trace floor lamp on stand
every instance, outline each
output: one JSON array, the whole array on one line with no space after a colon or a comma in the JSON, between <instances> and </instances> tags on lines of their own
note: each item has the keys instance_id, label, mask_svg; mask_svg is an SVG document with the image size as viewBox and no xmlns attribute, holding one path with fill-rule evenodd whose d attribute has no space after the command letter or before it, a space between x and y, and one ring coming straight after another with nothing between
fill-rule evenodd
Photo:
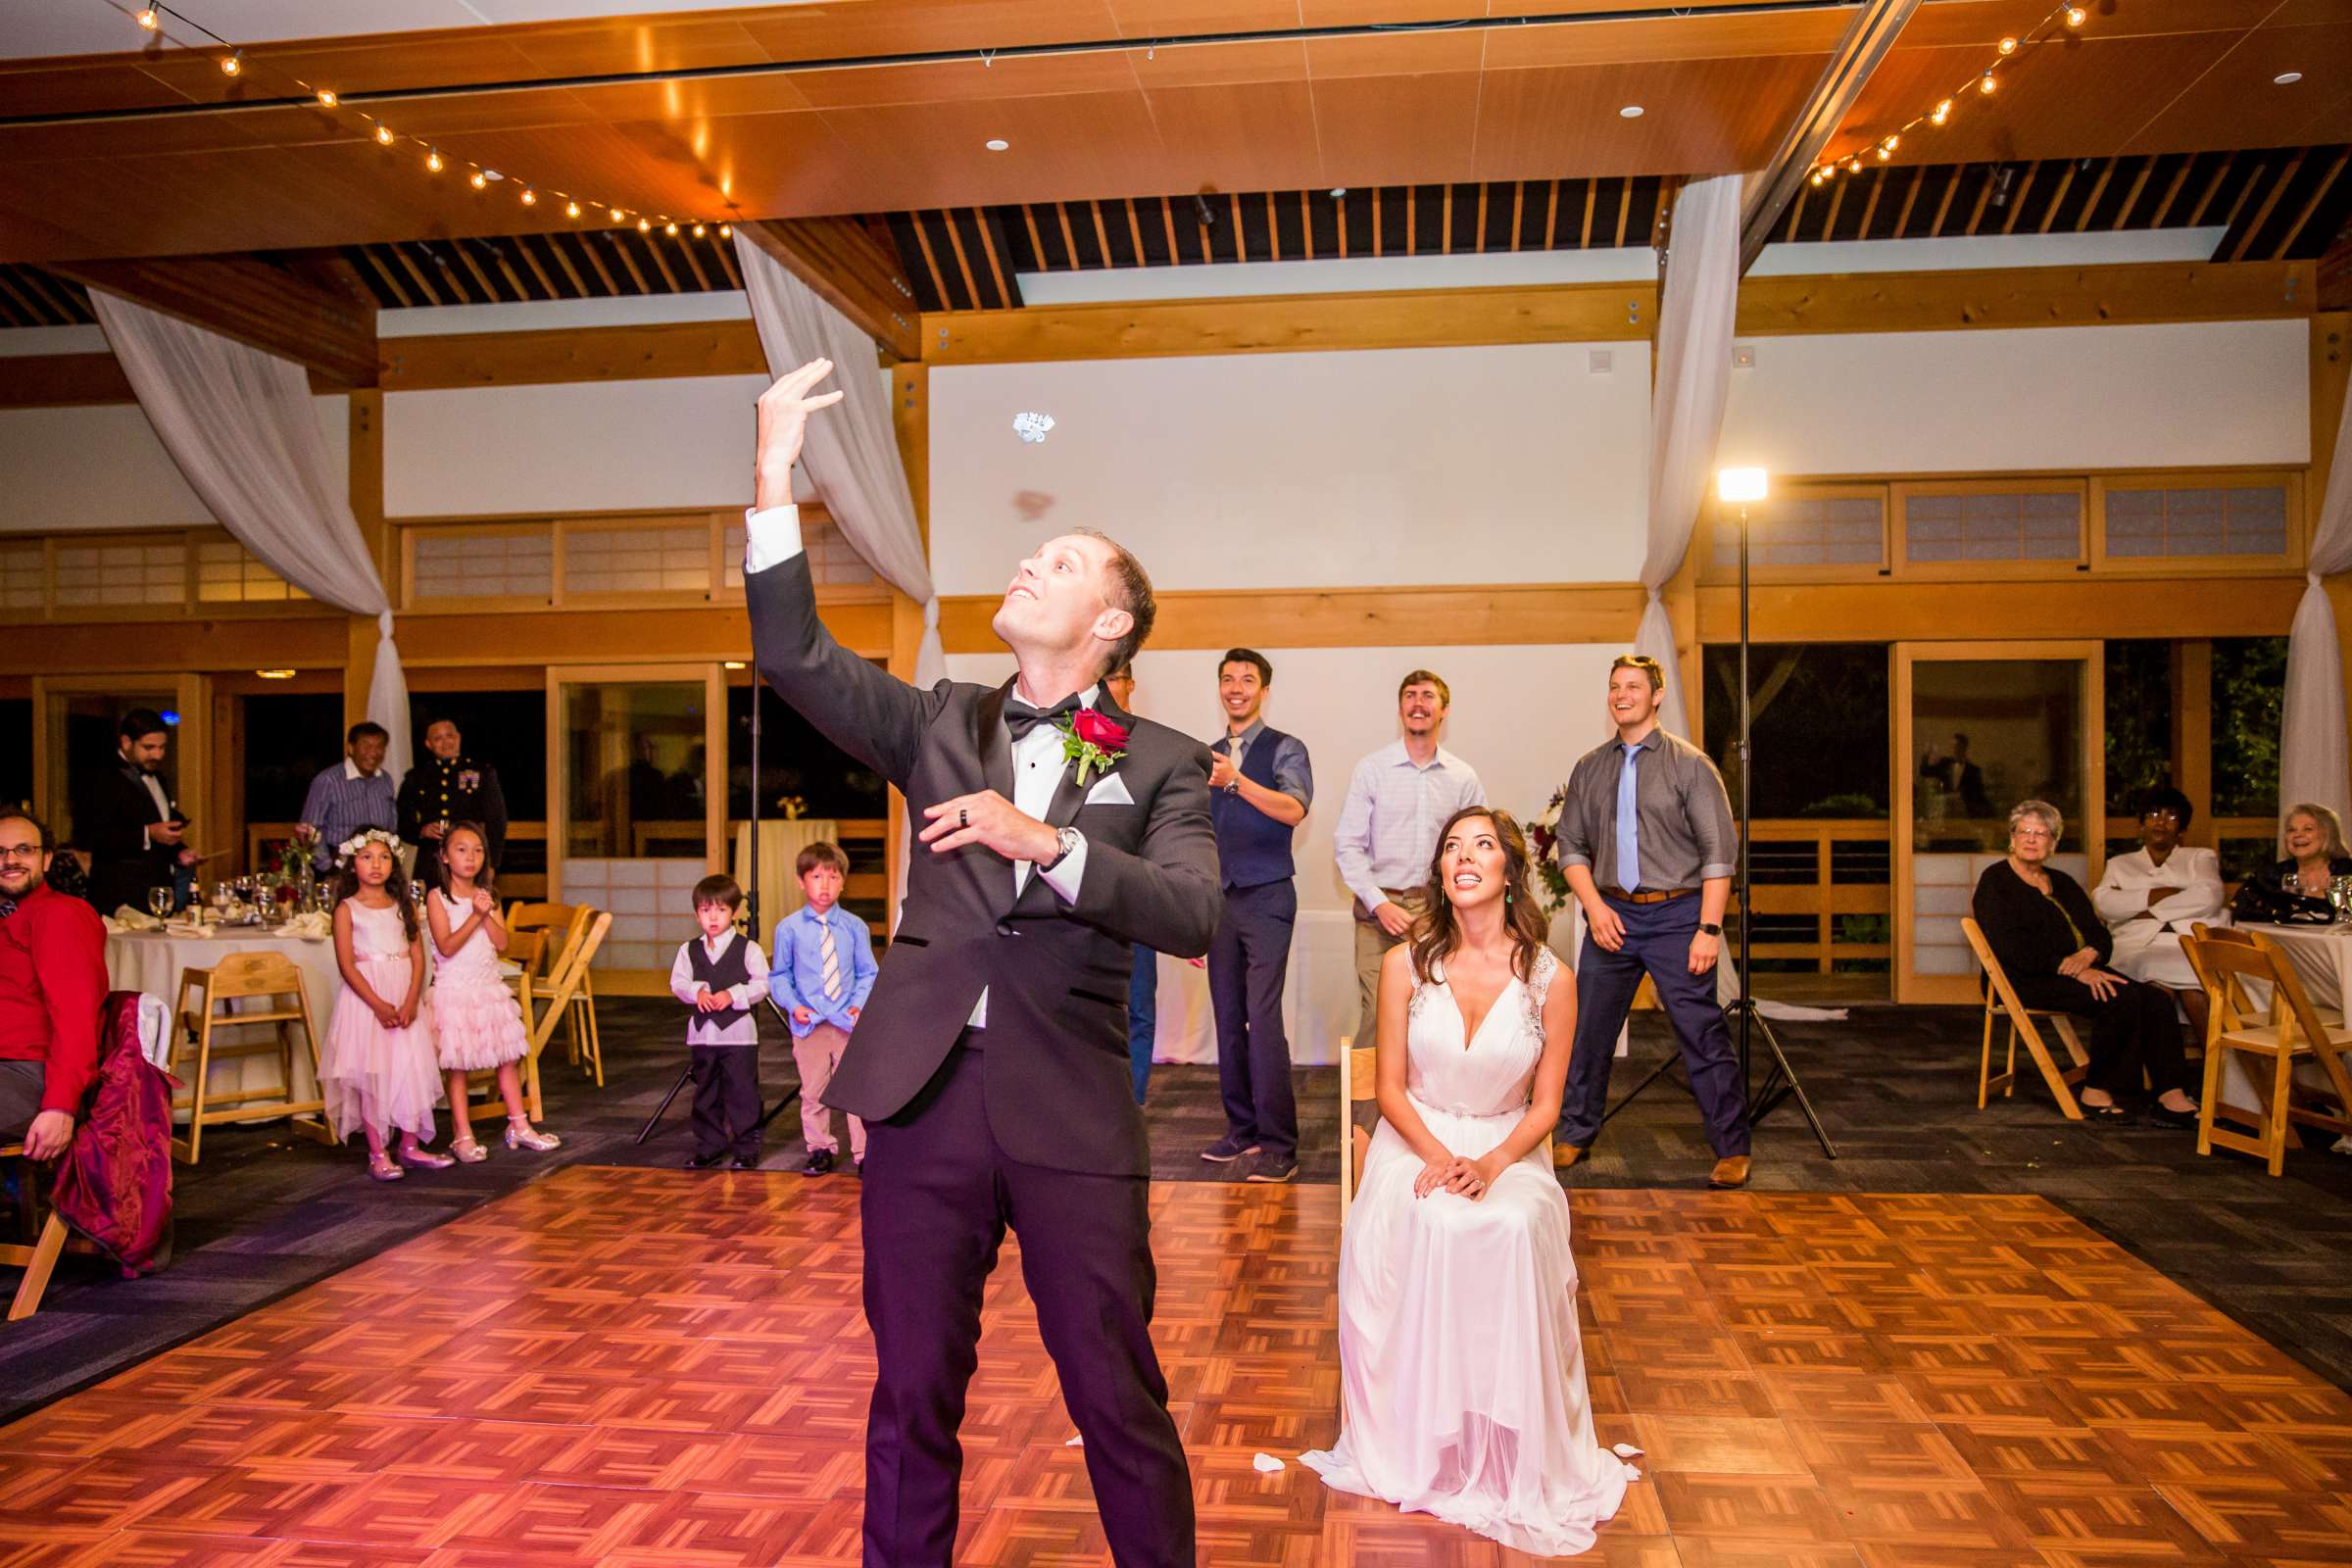
<instances>
[{"instance_id":1,"label":"floor lamp on stand","mask_svg":"<svg viewBox=\"0 0 2352 1568\"><path fill-rule=\"evenodd\" d=\"M1768 475L1762 467L1727 467L1718 472L1718 500L1739 509L1739 732L1737 753L1740 771L1738 877L1739 919L1738 998L1732 1008L1737 1019L1740 1071L1751 1128L1792 1095L1828 1159L1838 1155L1772 1029L1757 1007L1751 992L1750 937L1752 926L1750 845L1751 841L1751 778L1749 506L1766 498ZM1759 1037L1772 1062L1760 1091L1754 1087L1751 1072L1752 1041Z\"/></svg>"}]
</instances>

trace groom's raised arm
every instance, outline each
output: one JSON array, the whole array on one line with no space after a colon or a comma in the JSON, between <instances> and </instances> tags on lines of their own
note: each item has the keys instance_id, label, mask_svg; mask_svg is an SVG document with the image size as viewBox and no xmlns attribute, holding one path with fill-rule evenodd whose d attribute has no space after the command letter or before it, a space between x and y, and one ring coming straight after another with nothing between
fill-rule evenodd
<instances>
[{"instance_id":1,"label":"groom's raised arm","mask_svg":"<svg viewBox=\"0 0 2352 1568\"><path fill-rule=\"evenodd\" d=\"M757 668L764 681L834 743L905 790L924 733L945 699L946 685L931 693L920 692L840 646L820 619L792 494L792 475L809 413L841 400L840 391L811 396L812 389L834 367L821 359L778 378L759 399L754 509L747 515L745 585Z\"/></svg>"}]
</instances>

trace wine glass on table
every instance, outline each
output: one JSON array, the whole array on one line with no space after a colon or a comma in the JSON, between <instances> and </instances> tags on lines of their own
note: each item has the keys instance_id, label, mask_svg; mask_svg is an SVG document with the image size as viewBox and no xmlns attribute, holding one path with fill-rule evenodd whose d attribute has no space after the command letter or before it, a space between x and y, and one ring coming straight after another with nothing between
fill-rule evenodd
<instances>
[{"instance_id":1,"label":"wine glass on table","mask_svg":"<svg viewBox=\"0 0 2352 1568\"><path fill-rule=\"evenodd\" d=\"M147 890L146 901L149 912L160 921L172 912L175 902L174 890L169 886L155 886Z\"/></svg>"}]
</instances>

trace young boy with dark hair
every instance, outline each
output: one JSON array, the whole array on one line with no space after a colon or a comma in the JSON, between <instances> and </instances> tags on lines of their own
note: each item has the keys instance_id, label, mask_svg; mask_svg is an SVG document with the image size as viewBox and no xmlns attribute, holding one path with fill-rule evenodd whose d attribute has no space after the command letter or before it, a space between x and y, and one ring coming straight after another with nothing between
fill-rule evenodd
<instances>
[{"instance_id":1,"label":"young boy with dark hair","mask_svg":"<svg viewBox=\"0 0 2352 1568\"><path fill-rule=\"evenodd\" d=\"M775 964L768 991L786 1012L802 1085L802 1124L808 1154L801 1174L814 1178L833 1171L839 1152L824 1096L878 974L865 922L838 907L849 867L847 856L833 843L818 841L801 850L795 868L807 903L778 922L774 935ZM866 1139L863 1121L852 1114L848 1119L854 1167L861 1176Z\"/></svg>"},{"instance_id":2,"label":"young boy with dark hair","mask_svg":"<svg viewBox=\"0 0 2352 1568\"><path fill-rule=\"evenodd\" d=\"M759 1033L755 1006L768 995L768 965L754 940L733 930L743 892L731 877L718 873L698 881L692 896L701 935L682 944L669 976L672 995L692 1009L686 1030L696 1087L692 1115L696 1151L686 1163L689 1169L710 1169L732 1153L735 1170L757 1169L760 1159L761 1103L758 1078Z\"/></svg>"}]
</instances>

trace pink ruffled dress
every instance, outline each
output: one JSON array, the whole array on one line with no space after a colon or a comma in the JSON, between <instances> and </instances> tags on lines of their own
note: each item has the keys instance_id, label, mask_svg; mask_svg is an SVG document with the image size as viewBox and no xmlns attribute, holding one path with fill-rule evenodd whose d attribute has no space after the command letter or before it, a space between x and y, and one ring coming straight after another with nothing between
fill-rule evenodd
<instances>
[{"instance_id":1,"label":"pink ruffled dress","mask_svg":"<svg viewBox=\"0 0 2352 1568\"><path fill-rule=\"evenodd\" d=\"M364 1125L386 1131L396 1128L429 1142L434 1132L434 1107L443 1091L434 1049L432 998L423 998L415 1023L404 1029L386 1029L348 985L339 992L322 1053L320 1076L322 1095L334 1126L347 1136ZM371 908L352 898L341 906L350 910L354 964L378 997L396 1005L407 997L413 973L410 944L397 906Z\"/></svg>"},{"instance_id":2,"label":"pink ruffled dress","mask_svg":"<svg viewBox=\"0 0 2352 1568\"><path fill-rule=\"evenodd\" d=\"M529 1047L518 1002L500 973L500 956L484 928L477 928L455 955L436 957L432 992L435 1037L440 1066L444 1071L491 1069L526 1056ZM472 908L435 891L452 931L472 917Z\"/></svg>"}]
</instances>

